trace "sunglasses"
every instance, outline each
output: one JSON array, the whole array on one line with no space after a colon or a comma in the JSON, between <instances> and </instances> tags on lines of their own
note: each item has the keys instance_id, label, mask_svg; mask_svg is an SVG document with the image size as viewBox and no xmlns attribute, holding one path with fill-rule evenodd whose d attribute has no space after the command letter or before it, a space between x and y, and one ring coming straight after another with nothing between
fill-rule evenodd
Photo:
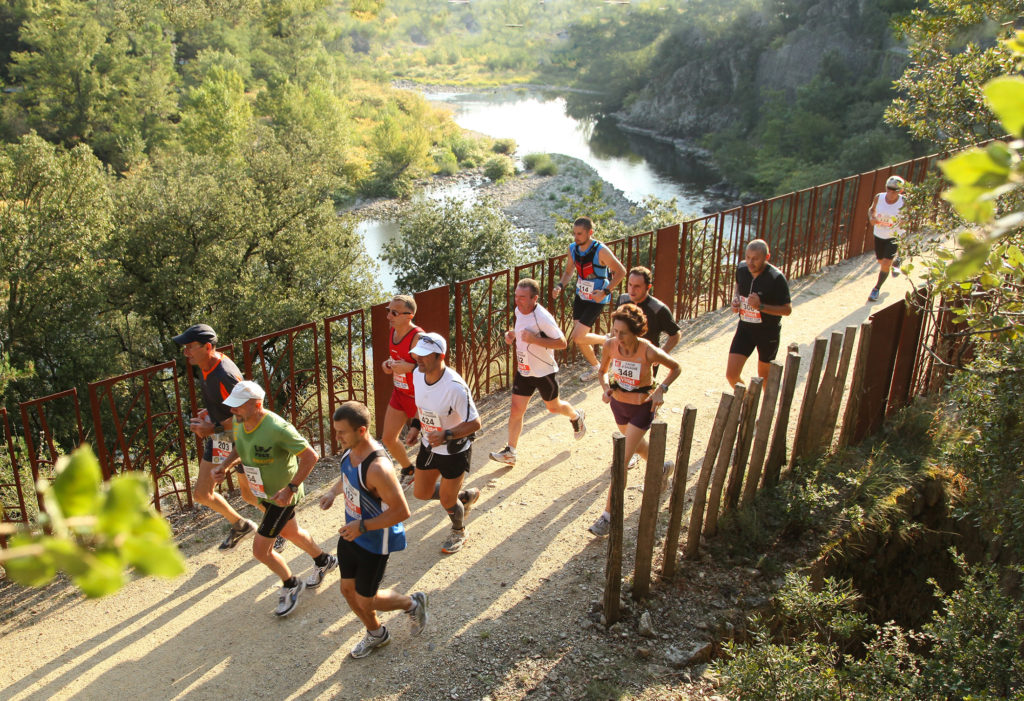
<instances>
[{"instance_id":1,"label":"sunglasses","mask_svg":"<svg viewBox=\"0 0 1024 701\"><path fill-rule=\"evenodd\" d=\"M410 315L413 312L403 311L398 311L391 309L387 309L388 316Z\"/></svg>"},{"instance_id":2,"label":"sunglasses","mask_svg":"<svg viewBox=\"0 0 1024 701\"><path fill-rule=\"evenodd\" d=\"M442 347L440 343L434 339L428 336L422 336L419 342L425 342L439 349L439 351Z\"/></svg>"}]
</instances>

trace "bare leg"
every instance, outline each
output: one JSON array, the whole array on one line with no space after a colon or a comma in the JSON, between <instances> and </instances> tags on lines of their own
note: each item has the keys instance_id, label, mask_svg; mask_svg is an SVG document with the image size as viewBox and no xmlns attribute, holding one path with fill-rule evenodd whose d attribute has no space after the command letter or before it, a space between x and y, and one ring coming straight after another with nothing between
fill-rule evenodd
<instances>
[{"instance_id":1,"label":"bare leg","mask_svg":"<svg viewBox=\"0 0 1024 701\"><path fill-rule=\"evenodd\" d=\"M732 388L737 384L742 384L741 374L748 357L737 353L730 353L728 357L726 376Z\"/></svg>"},{"instance_id":2,"label":"bare leg","mask_svg":"<svg viewBox=\"0 0 1024 701\"><path fill-rule=\"evenodd\" d=\"M570 341L575 342L580 352L588 363L592 366L598 366L598 361L593 346L603 344L606 338L596 334L590 333L591 328L582 324L581 322L575 320L573 329L570 336Z\"/></svg>"},{"instance_id":3,"label":"bare leg","mask_svg":"<svg viewBox=\"0 0 1024 701\"><path fill-rule=\"evenodd\" d=\"M402 468L408 467L412 464L408 456L406 447L398 440L407 418L404 412L389 405L386 411L381 439L383 445Z\"/></svg>"},{"instance_id":4,"label":"bare leg","mask_svg":"<svg viewBox=\"0 0 1024 701\"><path fill-rule=\"evenodd\" d=\"M355 614L369 631L378 630L382 624L377 615L377 611L408 610L412 603L411 597L397 593L392 590L381 590L373 597L364 597L356 592L354 579L343 579L340 584L341 592Z\"/></svg>"},{"instance_id":5,"label":"bare leg","mask_svg":"<svg viewBox=\"0 0 1024 701\"><path fill-rule=\"evenodd\" d=\"M212 477L212 471L218 466L209 461L201 460L200 467L193 492L193 497L195 501L212 509L233 525L239 521L241 517L220 494L215 491L216 484Z\"/></svg>"},{"instance_id":6,"label":"bare leg","mask_svg":"<svg viewBox=\"0 0 1024 701\"><path fill-rule=\"evenodd\" d=\"M617 425L619 432L625 436L625 460L627 464L635 452L646 461L648 454L648 444L645 439L646 429L642 429L629 423L628 425ZM611 506L611 487L609 487L605 510L610 512Z\"/></svg>"},{"instance_id":7,"label":"bare leg","mask_svg":"<svg viewBox=\"0 0 1024 701\"><path fill-rule=\"evenodd\" d=\"M508 425L508 445L513 448L516 448L523 426L523 419L530 397L513 394L511 400L510 414Z\"/></svg>"},{"instance_id":8,"label":"bare leg","mask_svg":"<svg viewBox=\"0 0 1024 701\"><path fill-rule=\"evenodd\" d=\"M573 420L577 418L577 410L569 403L556 397L550 401L544 403L550 413L559 414Z\"/></svg>"}]
</instances>

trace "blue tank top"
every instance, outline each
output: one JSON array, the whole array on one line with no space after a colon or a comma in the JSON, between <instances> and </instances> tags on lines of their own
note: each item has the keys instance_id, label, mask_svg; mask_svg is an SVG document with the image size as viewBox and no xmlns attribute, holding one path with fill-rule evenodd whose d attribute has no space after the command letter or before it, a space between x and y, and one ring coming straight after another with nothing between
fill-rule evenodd
<instances>
[{"instance_id":1,"label":"blue tank top","mask_svg":"<svg viewBox=\"0 0 1024 701\"><path fill-rule=\"evenodd\" d=\"M609 282L609 274L608 267L600 264L599 252L603 246L601 242L593 240L586 253L581 254L579 248L575 242L570 244L570 252L577 274L577 284L576 293L581 299L598 303L589 296L589 291L605 290ZM599 304L608 302L610 295L606 294Z\"/></svg>"},{"instance_id":2,"label":"blue tank top","mask_svg":"<svg viewBox=\"0 0 1024 701\"><path fill-rule=\"evenodd\" d=\"M377 449L368 456L361 465L353 466L350 460L350 451L346 451L341 460L340 469L344 482L345 510L346 523L373 518L381 514L387 507L367 489L365 482L366 471L371 463L378 457L382 458L391 466L390 460L382 449ZM384 529L376 529L360 535L353 542L373 553L386 554L404 549L407 545L403 522Z\"/></svg>"}]
</instances>

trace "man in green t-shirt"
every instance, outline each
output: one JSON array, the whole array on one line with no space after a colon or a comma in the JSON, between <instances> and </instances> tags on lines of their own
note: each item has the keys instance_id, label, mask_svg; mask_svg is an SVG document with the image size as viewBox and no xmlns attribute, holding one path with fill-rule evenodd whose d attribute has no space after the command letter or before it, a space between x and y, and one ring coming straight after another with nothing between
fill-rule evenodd
<instances>
[{"instance_id":1,"label":"man in green t-shirt","mask_svg":"<svg viewBox=\"0 0 1024 701\"><path fill-rule=\"evenodd\" d=\"M264 507L264 515L253 542L253 555L283 580L278 605L274 612L278 617L287 615L295 608L299 596L305 587L318 587L326 573L337 567L337 559L320 548L307 531L297 524L294 512L303 495L302 484L319 459L319 455L288 421L263 407L264 391L256 382L239 381L224 402L234 416L234 447L215 474L215 479L223 479L227 468L239 460L254 495ZM292 542L314 559L314 572L303 582L295 577L284 559L271 548L278 534Z\"/></svg>"}]
</instances>

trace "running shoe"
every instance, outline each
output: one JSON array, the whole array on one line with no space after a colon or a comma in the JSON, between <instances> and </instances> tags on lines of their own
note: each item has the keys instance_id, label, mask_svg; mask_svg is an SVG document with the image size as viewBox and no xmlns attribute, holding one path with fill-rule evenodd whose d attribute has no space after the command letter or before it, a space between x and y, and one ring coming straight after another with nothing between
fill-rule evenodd
<instances>
[{"instance_id":1,"label":"running shoe","mask_svg":"<svg viewBox=\"0 0 1024 701\"><path fill-rule=\"evenodd\" d=\"M667 487L675 465L674 460L665 460L663 464L663 472L661 488L663 492Z\"/></svg>"},{"instance_id":2,"label":"running shoe","mask_svg":"<svg viewBox=\"0 0 1024 701\"><path fill-rule=\"evenodd\" d=\"M601 537L607 536L610 531L610 520L602 514L589 528L589 531L595 535Z\"/></svg>"},{"instance_id":3,"label":"running shoe","mask_svg":"<svg viewBox=\"0 0 1024 701\"><path fill-rule=\"evenodd\" d=\"M322 566L316 566L314 563L314 569L305 582L306 588L316 588L321 584L326 574L335 569L338 565L338 559L333 555L328 555L328 562Z\"/></svg>"},{"instance_id":4,"label":"running shoe","mask_svg":"<svg viewBox=\"0 0 1024 701\"><path fill-rule=\"evenodd\" d=\"M448 537L443 544L441 551L444 554L453 554L459 551L463 546L467 540L465 529L459 530L452 528Z\"/></svg>"},{"instance_id":5,"label":"running shoe","mask_svg":"<svg viewBox=\"0 0 1024 701\"><path fill-rule=\"evenodd\" d=\"M232 525L229 531L222 542L219 546L220 551L234 548L240 540L251 533L255 532L257 528L256 524L249 520L242 518L236 524Z\"/></svg>"},{"instance_id":6,"label":"running shoe","mask_svg":"<svg viewBox=\"0 0 1024 701\"><path fill-rule=\"evenodd\" d=\"M282 536L278 535L275 540L274 546L273 547L274 551L280 553L284 551L286 541Z\"/></svg>"},{"instance_id":7,"label":"running shoe","mask_svg":"<svg viewBox=\"0 0 1024 701\"><path fill-rule=\"evenodd\" d=\"M376 648L386 646L390 641L390 635L386 627L384 627L384 633L380 636L375 636L367 632L363 639L355 646L351 652L351 657L358 659L366 657Z\"/></svg>"},{"instance_id":8,"label":"running shoe","mask_svg":"<svg viewBox=\"0 0 1024 701\"><path fill-rule=\"evenodd\" d=\"M584 382L590 382L598 377L599 370L599 366L592 366L582 373L579 377L580 380Z\"/></svg>"},{"instance_id":9,"label":"running shoe","mask_svg":"<svg viewBox=\"0 0 1024 701\"><path fill-rule=\"evenodd\" d=\"M515 449L510 446L506 446L503 450L496 452L490 452L489 455L491 459L497 462L503 463L510 466L515 465L517 457Z\"/></svg>"},{"instance_id":10,"label":"running shoe","mask_svg":"<svg viewBox=\"0 0 1024 701\"><path fill-rule=\"evenodd\" d=\"M901 273L901 259L897 257L893 262L891 269L891 273L894 278L898 278Z\"/></svg>"},{"instance_id":11,"label":"running shoe","mask_svg":"<svg viewBox=\"0 0 1024 701\"><path fill-rule=\"evenodd\" d=\"M415 480L415 467L411 465L401 469L400 476L400 485L404 492L412 488Z\"/></svg>"},{"instance_id":12,"label":"running shoe","mask_svg":"<svg viewBox=\"0 0 1024 701\"><path fill-rule=\"evenodd\" d=\"M293 587L282 587L280 591L278 605L273 613L279 617L284 617L291 613L296 607L299 596L305 587L305 583L301 580L297 580L297 584Z\"/></svg>"},{"instance_id":13,"label":"running shoe","mask_svg":"<svg viewBox=\"0 0 1024 701\"><path fill-rule=\"evenodd\" d=\"M581 408L577 410L577 418L572 420L571 423L574 433L574 439L578 441L585 437L586 433L585 416L585 411Z\"/></svg>"},{"instance_id":14,"label":"running shoe","mask_svg":"<svg viewBox=\"0 0 1024 701\"><path fill-rule=\"evenodd\" d=\"M416 603L415 608L406 612L410 620L410 634L414 637L420 635L427 624L429 619L427 608L427 595L423 592L415 592L410 596Z\"/></svg>"},{"instance_id":15,"label":"running shoe","mask_svg":"<svg viewBox=\"0 0 1024 701\"><path fill-rule=\"evenodd\" d=\"M879 297L879 288L873 288L869 295L868 301L873 302L877 301Z\"/></svg>"},{"instance_id":16,"label":"running shoe","mask_svg":"<svg viewBox=\"0 0 1024 701\"><path fill-rule=\"evenodd\" d=\"M639 458L638 454L634 453L630 459L630 460L626 469L631 470L637 468L640 462L640 458Z\"/></svg>"},{"instance_id":17,"label":"running shoe","mask_svg":"<svg viewBox=\"0 0 1024 701\"><path fill-rule=\"evenodd\" d=\"M468 515L472 506L480 499L481 492L478 488L469 488L460 492L458 499L463 503L464 509L464 518Z\"/></svg>"}]
</instances>

